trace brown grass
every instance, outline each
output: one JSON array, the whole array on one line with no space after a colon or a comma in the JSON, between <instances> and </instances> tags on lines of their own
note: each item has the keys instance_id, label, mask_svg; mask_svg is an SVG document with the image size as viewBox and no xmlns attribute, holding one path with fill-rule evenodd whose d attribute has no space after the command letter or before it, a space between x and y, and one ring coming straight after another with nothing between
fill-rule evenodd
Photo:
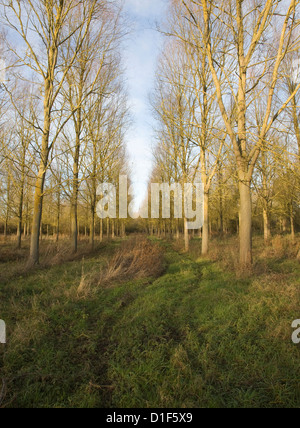
<instances>
[{"instance_id":1,"label":"brown grass","mask_svg":"<svg viewBox=\"0 0 300 428\"><path fill-rule=\"evenodd\" d=\"M113 256L108 258L106 265L100 272L86 272L83 260L81 281L77 290L77 298L84 298L88 296L100 286L105 287L111 287L123 281L127 281L151 278L156 278L162 275L165 269L164 254L161 247L157 243L153 243L143 236L136 236L138 237L123 242L121 246Z\"/></svg>"},{"instance_id":2,"label":"brown grass","mask_svg":"<svg viewBox=\"0 0 300 428\"><path fill-rule=\"evenodd\" d=\"M282 260L289 259L294 260L296 259L300 261L300 241L298 235L293 242L290 236L275 235L266 246L262 236L253 238L253 253L254 263L252 267L246 268L241 268L239 261L239 239L236 235L217 239L213 238L210 243L209 255L206 257L211 260L220 263L226 271L234 272L238 277L242 277L255 274L258 275L269 273L268 261L273 260ZM201 240L195 240L191 242L189 252L193 259L201 258ZM181 244L177 244L173 246L176 251L176 246Z\"/></svg>"},{"instance_id":3,"label":"brown grass","mask_svg":"<svg viewBox=\"0 0 300 428\"><path fill-rule=\"evenodd\" d=\"M28 263L30 242L28 239L23 241L21 250L16 249L16 244L15 240L11 239L4 241L2 238L2 243L0 240L0 283L4 283L11 280L15 277L24 276L37 269L47 269L47 268L66 263L76 261L81 261L84 257L87 258L95 256L105 248L105 244L96 244L93 251L88 241L84 240L79 241L78 251L75 255L71 250L71 244L70 240L65 240L58 243L50 239L44 239L40 244L40 262L39 266L33 266Z\"/></svg>"},{"instance_id":4,"label":"brown grass","mask_svg":"<svg viewBox=\"0 0 300 428\"><path fill-rule=\"evenodd\" d=\"M152 277L157 278L163 273L165 268L163 252L159 244L152 243L147 239L143 237L138 237L127 242L124 242L121 247L113 257L109 261L105 270L100 276L99 284L108 284L125 279L128 280Z\"/></svg>"}]
</instances>

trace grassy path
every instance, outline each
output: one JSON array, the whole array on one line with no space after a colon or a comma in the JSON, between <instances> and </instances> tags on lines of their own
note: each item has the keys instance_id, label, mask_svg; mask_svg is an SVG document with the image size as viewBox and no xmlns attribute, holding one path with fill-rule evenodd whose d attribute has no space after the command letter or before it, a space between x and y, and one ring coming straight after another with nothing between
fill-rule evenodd
<instances>
[{"instance_id":1,"label":"grassy path","mask_svg":"<svg viewBox=\"0 0 300 428\"><path fill-rule=\"evenodd\" d=\"M300 407L300 384L299 379L300 349L291 342L291 322L299 316L299 290L300 272L299 263L286 261L275 265L274 272L255 279L236 279L233 274L225 273L217 264L204 260L195 261L166 247L168 266L167 272L157 280L145 279L117 285L113 288L99 289L84 299L76 295L82 272L82 263L75 262L38 272L0 287L0 315L8 323L9 341L4 354L0 347L0 358L4 361L0 377L6 379L7 391L3 406L36 407L289 407ZM84 268L85 272L100 269L105 259L99 257L85 261Z\"/></svg>"}]
</instances>

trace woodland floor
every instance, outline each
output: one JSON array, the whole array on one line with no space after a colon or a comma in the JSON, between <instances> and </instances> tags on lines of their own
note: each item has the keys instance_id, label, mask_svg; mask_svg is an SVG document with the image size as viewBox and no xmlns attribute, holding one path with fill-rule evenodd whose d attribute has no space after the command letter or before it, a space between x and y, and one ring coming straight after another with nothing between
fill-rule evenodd
<instances>
[{"instance_id":1,"label":"woodland floor","mask_svg":"<svg viewBox=\"0 0 300 428\"><path fill-rule=\"evenodd\" d=\"M130 279L120 277L98 284L96 279L105 273L110 262L122 244L117 241L101 246L83 259L83 251L74 259L58 259L46 248L42 266L38 269L26 271L25 252L11 252L12 244L0 244L0 318L6 321L8 344L0 346L0 408L35 407L63 408L68 407L117 407L128 408L149 407L170 408L219 407L224 408L253 407L300 407L300 347L292 343L292 321L300 318L300 266L290 246L277 237L266 251L260 238L255 238L255 264L252 272L239 272L236 268L236 240L214 241L209 259L199 257L200 240L193 241L190 255L185 254L169 242L151 240L164 253L163 270L155 277L140 277L135 273Z\"/></svg>"}]
</instances>

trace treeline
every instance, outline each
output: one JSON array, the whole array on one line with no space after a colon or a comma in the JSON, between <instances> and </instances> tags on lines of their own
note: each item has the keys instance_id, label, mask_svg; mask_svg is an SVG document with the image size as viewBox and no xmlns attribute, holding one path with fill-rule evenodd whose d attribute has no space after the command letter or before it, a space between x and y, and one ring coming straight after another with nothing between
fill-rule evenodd
<instances>
[{"instance_id":1,"label":"treeline","mask_svg":"<svg viewBox=\"0 0 300 428\"><path fill-rule=\"evenodd\" d=\"M0 104L0 219L3 233L17 232L19 249L22 242L22 236L31 236L30 263L35 264L39 262L39 242L44 232L58 240L61 232L72 237L71 250L76 252L79 233L88 235L93 246L96 232L101 240L104 234L124 233L124 223L96 221L97 185L102 182L118 183L119 174L128 174L128 164L124 140L129 121L126 93L124 86L121 49L128 28L122 10L121 2L102 0L34 0L26 2L15 0L0 0L0 11L2 27L0 53L5 69L5 75L1 81Z\"/></svg>"},{"instance_id":2,"label":"treeline","mask_svg":"<svg viewBox=\"0 0 300 428\"><path fill-rule=\"evenodd\" d=\"M252 235L254 230L263 231L266 243L274 232L288 232L293 240L300 224L299 202L300 122L299 110L300 68L300 30L299 0L268 0L264 2L253 0L170 0L169 11L161 30L166 39L159 61L152 104L156 122L156 142L151 183L183 184L202 180L204 187L204 225L200 232L202 239L202 254L208 254L210 237L214 233L240 233L240 261L242 265L252 264ZM30 263L39 263L39 240L44 233L59 239L61 234L71 237L71 251L76 252L80 233L88 236L93 247L96 234L101 241L104 235L124 235L125 220L100 220L96 218L97 184L107 182L118 185L119 174L130 174L124 141L129 119L122 64L122 42L128 29L119 1L99 0L33 0L25 2L17 0L0 0L0 13L3 29L0 39L1 72L0 115L0 225L4 235L17 232L18 248L22 243L22 236L31 236ZM179 238L182 232L187 251L191 233L187 228L187 218L176 219L173 212L170 219L153 219L135 224L161 236L169 233Z\"/></svg>"},{"instance_id":3,"label":"treeline","mask_svg":"<svg viewBox=\"0 0 300 428\"><path fill-rule=\"evenodd\" d=\"M202 253L207 255L211 233L240 233L240 262L244 265L252 264L252 235L254 230L263 231L266 242L270 239L272 231L290 232L293 240L300 225L299 196L300 126L299 103L300 74L299 1L293 0L284 2L271 0L260 2L253 0L206 0L196 1L172 0L168 19L161 30L167 39L161 55L157 72L156 88L152 98L152 104L157 119L156 132L155 164L151 181L181 184L201 179L204 186L204 225L200 233L202 237ZM185 244L187 250L189 245L189 235L185 228L186 221L175 220L174 216L169 220L152 220L148 222L148 231L160 234L185 232Z\"/></svg>"}]
</instances>

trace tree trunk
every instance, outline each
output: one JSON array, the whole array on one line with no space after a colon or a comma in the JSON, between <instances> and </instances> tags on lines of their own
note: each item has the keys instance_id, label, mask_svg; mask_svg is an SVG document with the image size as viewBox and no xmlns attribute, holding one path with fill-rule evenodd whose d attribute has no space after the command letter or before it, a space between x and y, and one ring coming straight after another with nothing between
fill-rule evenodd
<instances>
[{"instance_id":1,"label":"tree trunk","mask_svg":"<svg viewBox=\"0 0 300 428\"><path fill-rule=\"evenodd\" d=\"M240 195L240 225L239 229L240 241L240 262L242 266L246 267L252 265L252 203L250 182L240 181L239 185Z\"/></svg>"},{"instance_id":2,"label":"tree trunk","mask_svg":"<svg viewBox=\"0 0 300 428\"><path fill-rule=\"evenodd\" d=\"M58 191L57 198L57 210L56 227L56 242L59 242L60 228L60 208L61 202L60 191Z\"/></svg>"},{"instance_id":3,"label":"tree trunk","mask_svg":"<svg viewBox=\"0 0 300 428\"><path fill-rule=\"evenodd\" d=\"M180 227L179 220L177 220L176 231L176 236L177 242L180 238Z\"/></svg>"},{"instance_id":4,"label":"tree trunk","mask_svg":"<svg viewBox=\"0 0 300 428\"><path fill-rule=\"evenodd\" d=\"M36 184L35 191L33 212L32 230L31 239L30 256L29 260L30 264L34 265L39 263L39 248L41 225L42 214L43 200L43 195L45 179L45 173L46 171L45 164L42 160Z\"/></svg>"},{"instance_id":5,"label":"tree trunk","mask_svg":"<svg viewBox=\"0 0 300 428\"><path fill-rule=\"evenodd\" d=\"M71 204L71 235L72 249L73 253L77 253L78 247L78 164L75 160L73 168L73 190Z\"/></svg>"},{"instance_id":6,"label":"tree trunk","mask_svg":"<svg viewBox=\"0 0 300 428\"><path fill-rule=\"evenodd\" d=\"M282 229L283 233L286 233L287 231L287 220L288 219L284 218L282 220Z\"/></svg>"},{"instance_id":7,"label":"tree trunk","mask_svg":"<svg viewBox=\"0 0 300 428\"><path fill-rule=\"evenodd\" d=\"M266 206L263 208L263 212L264 230L264 239L265 243L269 243L268 242L271 236L271 231L270 227L269 214L268 209Z\"/></svg>"},{"instance_id":8,"label":"tree trunk","mask_svg":"<svg viewBox=\"0 0 300 428\"><path fill-rule=\"evenodd\" d=\"M291 202L290 215L291 232L291 238L294 243L295 240L295 231L294 218L293 205Z\"/></svg>"},{"instance_id":9,"label":"tree trunk","mask_svg":"<svg viewBox=\"0 0 300 428\"><path fill-rule=\"evenodd\" d=\"M299 116L299 108L297 104L297 100L295 95L292 100L292 106L293 116L294 128L297 141L298 145L298 154L300 158L300 135Z\"/></svg>"},{"instance_id":10,"label":"tree trunk","mask_svg":"<svg viewBox=\"0 0 300 428\"><path fill-rule=\"evenodd\" d=\"M107 220L107 229L106 233L107 235L107 239L109 239L110 227L110 222L108 217Z\"/></svg>"},{"instance_id":11,"label":"tree trunk","mask_svg":"<svg viewBox=\"0 0 300 428\"><path fill-rule=\"evenodd\" d=\"M17 233L17 249L21 249L22 243L22 220L21 222L18 218Z\"/></svg>"},{"instance_id":12,"label":"tree trunk","mask_svg":"<svg viewBox=\"0 0 300 428\"><path fill-rule=\"evenodd\" d=\"M205 192L204 197L204 220L202 236L202 255L206 255L208 254L209 246L209 194Z\"/></svg>"},{"instance_id":13,"label":"tree trunk","mask_svg":"<svg viewBox=\"0 0 300 428\"><path fill-rule=\"evenodd\" d=\"M100 219L100 241L102 244L103 240L103 219Z\"/></svg>"},{"instance_id":14,"label":"tree trunk","mask_svg":"<svg viewBox=\"0 0 300 428\"><path fill-rule=\"evenodd\" d=\"M116 238L115 237L115 224L113 219L112 221L112 239Z\"/></svg>"},{"instance_id":15,"label":"tree trunk","mask_svg":"<svg viewBox=\"0 0 300 428\"><path fill-rule=\"evenodd\" d=\"M94 249L95 237L95 211L94 207L92 207L91 212L91 221L90 238L90 244L92 248L93 249Z\"/></svg>"},{"instance_id":16,"label":"tree trunk","mask_svg":"<svg viewBox=\"0 0 300 428\"><path fill-rule=\"evenodd\" d=\"M48 163L49 151L49 144L51 120L50 94L51 94L53 87L51 82L48 78L45 82L44 111L44 121L42 143L41 162L35 186L35 191L33 209L33 216L32 229L30 253L29 263L32 265L39 264L39 252L40 230L42 217L44 185L45 185L46 171Z\"/></svg>"},{"instance_id":17,"label":"tree trunk","mask_svg":"<svg viewBox=\"0 0 300 428\"><path fill-rule=\"evenodd\" d=\"M8 224L10 212L10 202L11 178L10 174L8 174L7 185L7 203L5 220L4 229L4 236L6 239L8 232Z\"/></svg>"},{"instance_id":18,"label":"tree trunk","mask_svg":"<svg viewBox=\"0 0 300 428\"><path fill-rule=\"evenodd\" d=\"M189 238L188 221L186 217L184 220L184 235L185 247L185 251L188 252L189 250Z\"/></svg>"},{"instance_id":19,"label":"tree trunk","mask_svg":"<svg viewBox=\"0 0 300 428\"><path fill-rule=\"evenodd\" d=\"M7 217L6 217L4 225L4 237L6 238L7 237L8 225L8 221Z\"/></svg>"},{"instance_id":20,"label":"tree trunk","mask_svg":"<svg viewBox=\"0 0 300 428\"><path fill-rule=\"evenodd\" d=\"M21 250L22 242L22 230L23 212L24 192L25 172L24 170L25 166L25 156L23 156L22 163L22 176L20 186L20 196L18 214L18 223L17 242L17 248Z\"/></svg>"}]
</instances>

